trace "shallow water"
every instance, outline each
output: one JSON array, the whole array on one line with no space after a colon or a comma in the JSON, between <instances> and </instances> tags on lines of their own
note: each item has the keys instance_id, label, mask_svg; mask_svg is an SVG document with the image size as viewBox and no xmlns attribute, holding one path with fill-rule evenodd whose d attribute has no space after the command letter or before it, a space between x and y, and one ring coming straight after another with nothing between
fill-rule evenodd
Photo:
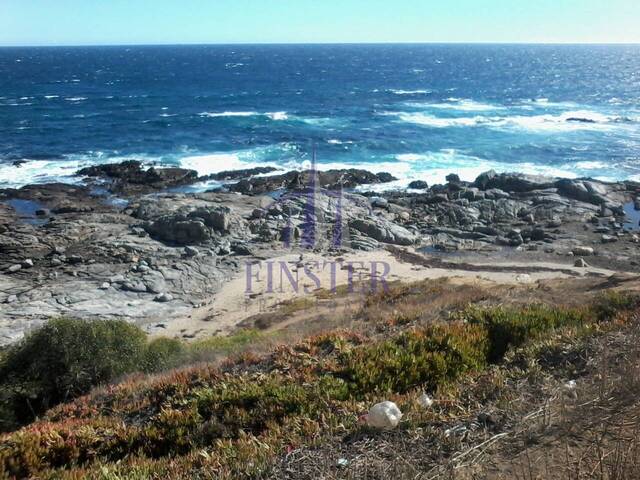
<instances>
[{"instance_id":1,"label":"shallow water","mask_svg":"<svg viewBox=\"0 0 640 480\"><path fill-rule=\"evenodd\" d=\"M640 211L636 210L634 206L634 202L629 202L624 205L625 220L624 227L625 229L635 231L640 231Z\"/></svg>"},{"instance_id":2,"label":"shallow water","mask_svg":"<svg viewBox=\"0 0 640 480\"><path fill-rule=\"evenodd\" d=\"M35 214L37 210L44 209L43 205L38 202L30 200L12 199L5 202L8 205L14 209L20 220L33 225L43 225L49 222L49 218L45 216L39 216Z\"/></svg>"}]
</instances>

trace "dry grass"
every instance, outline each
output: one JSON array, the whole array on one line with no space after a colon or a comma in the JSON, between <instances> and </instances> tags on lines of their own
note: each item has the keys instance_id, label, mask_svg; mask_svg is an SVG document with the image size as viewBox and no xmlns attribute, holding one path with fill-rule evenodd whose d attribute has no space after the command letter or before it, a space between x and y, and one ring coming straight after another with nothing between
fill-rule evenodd
<instances>
[{"instance_id":1,"label":"dry grass","mask_svg":"<svg viewBox=\"0 0 640 480\"><path fill-rule=\"evenodd\" d=\"M637 367L639 358L637 304L620 295L608 295L605 302L593 303L599 282L581 283L569 281L548 291L541 284L527 287L431 282L392 286L390 292L369 296L345 318L334 319L332 325L353 327L326 333L327 325L313 323L327 312L311 312L286 328L298 328L289 338L316 330L323 333L277 347L265 356L254 353L266 346L263 334L251 333L217 346L235 355L219 365L200 365L152 377L134 377L49 412L46 419L1 439L0 462L6 476L42 478L156 479L202 478L309 479L546 478L550 471L560 478L582 478L591 468L608 474L599 478L632 478L634 446L628 442L637 427L634 392L638 392ZM399 428L391 433L374 431L359 425L356 418L374 402L384 399L396 401L405 415ZM414 401L427 388L437 399L435 406L425 411ZM575 378L579 385L577 402L562 393L562 383ZM353 304L349 296L339 298Z\"/></svg>"},{"instance_id":2,"label":"dry grass","mask_svg":"<svg viewBox=\"0 0 640 480\"><path fill-rule=\"evenodd\" d=\"M410 411L400 430L386 433L366 432L325 444L320 448L298 450L282 458L278 467L263 478L294 479L441 479L475 480L484 479L573 479L628 480L640 478L639 442L640 422L640 320L636 312L632 323L605 331L589 332L570 330L546 338L508 355L504 363L441 392L433 411L428 414ZM563 385L569 379L577 379L576 398L566 394Z\"/></svg>"}]
</instances>

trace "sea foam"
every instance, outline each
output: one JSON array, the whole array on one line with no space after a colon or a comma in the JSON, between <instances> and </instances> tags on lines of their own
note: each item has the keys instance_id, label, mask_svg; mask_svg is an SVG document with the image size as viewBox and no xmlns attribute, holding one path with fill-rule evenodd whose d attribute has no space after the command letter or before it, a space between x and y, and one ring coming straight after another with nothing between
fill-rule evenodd
<instances>
[{"instance_id":1,"label":"sea foam","mask_svg":"<svg viewBox=\"0 0 640 480\"><path fill-rule=\"evenodd\" d=\"M563 132L581 130L607 130L619 127L638 120L634 118L613 116L593 111L580 110L565 112L557 115L551 114L500 116L443 117L421 112L383 112L382 115L398 117L400 121L436 128L463 127L483 127L502 130L509 129L527 130L533 132Z\"/></svg>"}]
</instances>

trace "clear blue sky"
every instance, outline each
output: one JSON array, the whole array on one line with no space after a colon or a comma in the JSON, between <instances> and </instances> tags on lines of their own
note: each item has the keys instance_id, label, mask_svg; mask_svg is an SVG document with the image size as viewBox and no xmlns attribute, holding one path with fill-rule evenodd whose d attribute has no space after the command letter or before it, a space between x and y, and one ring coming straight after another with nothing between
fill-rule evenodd
<instances>
[{"instance_id":1,"label":"clear blue sky","mask_svg":"<svg viewBox=\"0 0 640 480\"><path fill-rule=\"evenodd\" d=\"M0 45L75 45L100 44L213 43L412 42L555 42L640 43L640 0L337 0L0 0Z\"/></svg>"}]
</instances>

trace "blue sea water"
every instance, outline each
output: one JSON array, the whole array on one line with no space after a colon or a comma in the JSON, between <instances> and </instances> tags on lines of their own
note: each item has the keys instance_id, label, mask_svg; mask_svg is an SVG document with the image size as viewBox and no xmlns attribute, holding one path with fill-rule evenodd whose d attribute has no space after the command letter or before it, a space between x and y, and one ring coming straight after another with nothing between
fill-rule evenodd
<instances>
[{"instance_id":1,"label":"blue sea water","mask_svg":"<svg viewBox=\"0 0 640 480\"><path fill-rule=\"evenodd\" d=\"M321 168L350 166L394 173L399 187L416 178L438 183L451 171L468 180L485 170L518 171L570 177L589 176L606 179L640 179L640 46L423 45L250 45L244 46L156 46L134 47L0 48L0 186L18 186L33 182L76 181L71 173L85 165L130 159L196 168L201 174L260 165L300 168L306 165L315 146ZM24 159L30 161L17 169L12 162Z\"/></svg>"}]
</instances>

